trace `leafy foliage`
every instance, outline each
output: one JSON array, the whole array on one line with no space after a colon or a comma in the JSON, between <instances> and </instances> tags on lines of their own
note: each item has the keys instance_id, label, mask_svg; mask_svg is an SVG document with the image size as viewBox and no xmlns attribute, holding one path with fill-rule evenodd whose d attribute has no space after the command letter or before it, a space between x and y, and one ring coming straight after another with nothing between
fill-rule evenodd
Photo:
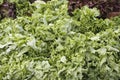
<instances>
[{"instance_id":1,"label":"leafy foliage","mask_svg":"<svg viewBox=\"0 0 120 80\"><path fill-rule=\"evenodd\" d=\"M77 8L81 8L86 5L90 7L88 8L94 8L95 7L100 10L100 16L97 17L102 18L103 18L103 19L112 17L120 15L120 1L118 0L67 0L69 1L68 6L68 11L70 15L74 15L71 13Z\"/></svg>"},{"instance_id":2,"label":"leafy foliage","mask_svg":"<svg viewBox=\"0 0 120 80\"><path fill-rule=\"evenodd\" d=\"M10 3L6 1L4 1L0 6L0 17L1 19L7 17L17 18L16 17L16 7L14 3Z\"/></svg>"},{"instance_id":3,"label":"leafy foliage","mask_svg":"<svg viewBox=\"0 0 120 80\"><path fill-rule=\"evenodd\" d=\"M119 80L120 78L120 23L119 25L120 18L116 17L110 20L105 18L105 20L95 18L99 15L99 11L95 8L91 9L86 6L79 10L79 9L74 11L75 16L70 17L67 12L67 6L68 2L65 0L54 0L46 2L39 0L29 5L32 12L31 16L26 16L22 14L13 20L8 18L1 20L0 25L0 80ZM26 2L26 5L17 3L21 6L25 6L29 3ZM21 7L21 13L25 9Z\"/></svg>"}]
</instances>

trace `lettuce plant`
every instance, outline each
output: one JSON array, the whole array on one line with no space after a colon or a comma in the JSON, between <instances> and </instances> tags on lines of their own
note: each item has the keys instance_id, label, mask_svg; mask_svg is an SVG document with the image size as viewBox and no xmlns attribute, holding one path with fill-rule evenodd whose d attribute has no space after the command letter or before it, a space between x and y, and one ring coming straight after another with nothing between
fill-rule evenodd
<instances>
[{"instance_id":1,"label":"lettuce plant","mask_svg":"<svg viewBox=\"0 0 120 80\"><path fill-rule=\"evenodd\" d=\"M119 17L114 18L110 20L105 18L105 20L96 18L99 14L99 11L95 8L91 9L86 6L79 10L78 9L72 13L76 14L73 17L69 16L67 7L68 1L64 0L51 0L46 3L40 0L38 0L28 6L32 7L31 8L32 13L31 16L26 16L22 14L15 19L6 18L0 21L0 80L119 80L120 78L120 30ZM25 10L21 6L21 12ZM29 3L27 3L22 5L25 6Z\"/></svg>"}]
</instances>

